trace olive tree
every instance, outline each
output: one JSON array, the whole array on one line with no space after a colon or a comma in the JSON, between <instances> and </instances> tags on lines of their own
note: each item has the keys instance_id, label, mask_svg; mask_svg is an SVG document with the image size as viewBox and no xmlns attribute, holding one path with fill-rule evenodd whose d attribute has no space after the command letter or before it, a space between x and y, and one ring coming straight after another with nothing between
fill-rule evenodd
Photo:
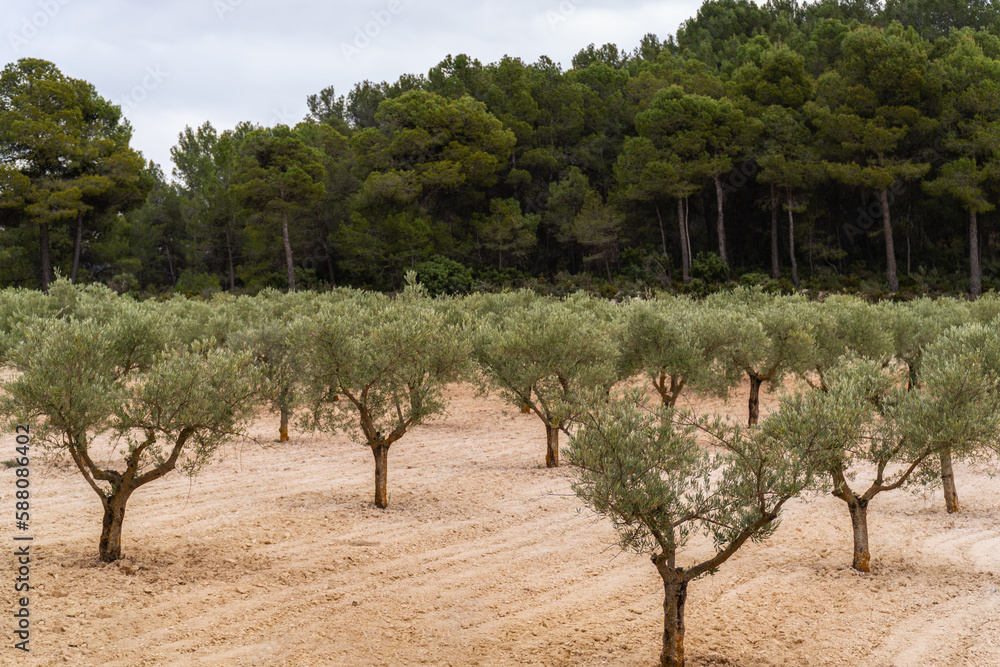
<instances>
[{"instance_id":1,"label":"olive tree","mask_svg":"<svg viewBox=\"0 0 1000 667\"><path fill-rule=\"evenodd\" d=\"M289 438L289 423L294 410L301 402L301 348L295 341L296 322L315 314L320 306L314 294L294 292L284 293L268 288L254 297L240 297L228 307L234 313L228 319L235 322L234 329L227 337L226 346L233 350L250 352L265 381L263 387L264 397L271 410L279 415L279 442L287 442ZM342 291L337 293L342 298L347 298Z\"/></svg>"},{"instance_id":2,"label":"olive tree","mask_svg":"<svg viewBox=\"0 0 1000 667\"><path fill-rule=\"evenodd\" d=\"M607 304L582 295L576 295L564 302L541 299L530 300L526 305L513 300L506 303L511 306L484 314L472 330L474 355L480 370L484 389L494 389L510 405L533 412L546 425L546 466L550 468L559 466L559 431L565 430L576 413L580 395L597 387L607 391L615 380L614 318Z\"/></svg>"},{"instance_id":3,"label":"olive tree","mask_svg":"<svg viewBox=\"0 0 1000 667\"><path fill-rule=\"evenodd\" d=\"M647 409L642 390L630 390L618 399L596 401L580 419L583 425L572 438L566 455L574 474L573 490L592 510L612 521L622 549L649 555L664 585L664 627L660 665L674 667L684 666L684 614L688 582L715 571L749 541L762 541L775 531L782 507L808 484L810 474L786 440L759 429L748 429L716 420L700 419L662 406L657 410ZM698 534L709 534L716 546L710 557L700 561L685 557L684 547ZM714 447L706 448L697 442L698 431L706 435ZM815 421L807 426L817 433L825 426Z\"/></svg>"},{"instance_id":4,"label":"olive tree","mask_svg":"<svg viewBox=\"0 0 1000 667\"><path fill-rule=\"evenodd\" d=\"M786 297L767 294L758 289L739 288L734 291L714 294L705 302L710 306L724 310L729 310L742 319L731 327L732 338L720 354L730 372L745 373L749 379L748 426L759 422L759 398L761 386L766 382L772 387L779 386L784 377L791 373L801 374L812 356L814 345L812 316L814 312L806 301L799 297Z\"/></svg>"},{"instance_id":5,"label":"olive tree","mask_svg":"<svg viewBox=\"0 0 1000 667\"><path fill-rule=\"evenodd\" d=\"M625 304L623 314L624 324L618 350L618 371L620 376L628 377L640 372L648 378L665 406L673 407L686 387L724 396L739 377L735 374L727 373L718 358L733 337L733 333L739 325L739 318L727 310L708 307L686 299L668 297L650 301L638 300Z\"/></svg>"},{"instance_id":6,"label":"olive tree","mask_svg":"<svg viewBox=\"0 0 1000 667\"><path fill-rule=\"evenodd\" d=\"M855 296L849 295L831 295L824 302L809 302L811 330L813 344L808 357L799 370L805 382L815 389L826 390L826 373L846 355L851 354L888 364L894 355L893 321L890 313Z\"/></svg>"},{"instance_id":7,"label":"olive tree","mask_svg":"<svg viewBox=\"0 0 1000 667\"><path fill-rule=\"evenodd\" d=\"M164 350L164 333L155 315L127 302L120 305L112 316L101 320L69 318L27 320L15 333L20 340L9 348L6 361L16 371L13 378L3 383L2 413L19 423L31 423L38 442L49 449L68 453L83 477L100 499L104 512L99 548L100 561L112 562L121 558L121 532L128 500L137 489L179 468L192 475L202 468L222 443L244 431L256 405L257 379L248 356L215 349ZM106 434L116 455L106 462L94 453L95 439Z\"/></svg>"},{"instance_id":8,"label":"olive tree","mask_svg":"<svg viewBox=\"0 0 1000 667\"><path fill-rule=\"evenodd\" d=\"M410 283L398 298L375 293L359 293L352 299L331 300L322 304L318 313L302 326L297 337L301 350L311 413L305 422L308 427L333 433L343 432L366 444L371 449L375 462L375 505L380 508L388 507L387 480L388 455L391 445L402 438L410 428L445 410L444 386L463 377L468 366L469 354L468 346L458 327L447 323L440 309L434 307L412 272L407 276Z\"/></svg>"},{"instance_id":9,"label":"olive tree","mask_svg":"<svg viewBox=\"0 0 1000 667\"><path fill-rule=\"evenodd\" d=\"M827 375L827 391L799 393L782 406L778 417L763 426L777 437L800 431L803 425L818 420L839 424L815 439L791 438L803 445L799 455L817 471L818 487L846 503L851 518L854 548L852 567L862 572L869 572L871 559L867 517L871 502L881 493L932 481L934 457L946 448L963 448L995 439L998 427L997 384L994 374L985 372L981 359L965 350L952 350L924 360L924 383L918 390L907 390L901 375L877 362L849 356ZM861 482L861 471L873 471ZM989 344L997 345L995 336Z\"/></svg>"},{"instance_id":10,"label":"olive tree","mask_svg":"<svg viewBox=\"0 0 1000 667\"><path fill-rule=\"evenodd\" d=\"M908 375L908 387L912 389L919 385L925 349L949 329L960 325L975 315L967 302L945 297L937 299L923 298L908 302L888 306L888 318L894 338L896 358L905 365ZM946 447L938 453L946 508L949 513L959 512L957 488L954 476L951 447ZM987 311L987 303L976 310L981 313Z\"/></svg>"},{"instance_id":11,"label":"olive tree","mask_svg":"<svg viewBox=\"0 0 1000 667\"><path fill-rule=\"evenodd\" d=\"M956 372L956 368L964 368L965 372L979 375L971 381L995 388L1000 387L1000 322L995 321L987 325L973 323L948 329L926 347L923 355L925 359L921 372L924 390L937 390L948 372ZM976 410L969 413L969 419L975 420L966 433L960 432L946 441L938 456L932 458L927 467L933 477L941 480L948 514L958 512L960 508L952 459L972 459L995 452L1000 431L997 421L1000 417L996 413L1000 408L994 389L981 396L974 396L974 400L983 400ZM959 415L946 415L951 420L957 419Z\"/></svg>"}]
</instances>

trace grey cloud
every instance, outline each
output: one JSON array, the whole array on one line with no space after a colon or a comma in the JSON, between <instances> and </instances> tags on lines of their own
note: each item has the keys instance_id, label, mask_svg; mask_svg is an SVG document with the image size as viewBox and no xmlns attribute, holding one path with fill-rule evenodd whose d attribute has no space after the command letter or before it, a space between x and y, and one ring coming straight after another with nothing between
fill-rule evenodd
<instances>
[{"instance_id":1,"label":"grey cloud","mask_svg":"<svg viewBox=\"0 0 1000 667\"><path fill-rule=\"evenodd\" d=\"M575 53L588 44L612 42L631 50L645 33L652 32L664 37L675 32L680 22L695 14L700 2L656 2L593 0L511 0L507 2L429 2L425 0L369 0L358 3L326 3L315 0L268 2L261 0L201 0L150 2L119 0L9 0L0 25L0 48L6 51L4 62L33 56L54 62L66 75L89 80L108 100L125 101L124 110L135 130L133 145L171 173L169 150L186 124L196 126L208 120L220 130L244 120L271 125L289 116L299 121L306 113L305 97L331 84L342 95L363 79L392 81L405 73L425 73L449 54L465 53L487 64L507 54L532 63L544 54L567 67Z\"/></svg>"}]
</instances>

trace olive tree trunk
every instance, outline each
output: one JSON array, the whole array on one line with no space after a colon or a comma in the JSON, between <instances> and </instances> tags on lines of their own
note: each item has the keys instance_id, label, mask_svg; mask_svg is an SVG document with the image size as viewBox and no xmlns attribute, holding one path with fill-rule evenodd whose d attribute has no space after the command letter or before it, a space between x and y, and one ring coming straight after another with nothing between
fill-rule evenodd
<instances>
[{"instance_id":1,"label":"olive tree trunk","mask_svg":"<svg viewBox=\"0 0 1000 667\"><path fill-rule=\"evenodd\" d=\"M667 555L661 553L650 556L664 583L664 626L662 650L660 657L660 667L681 667L685 666L684 647L684 608L686 600L687 586L683 569L670 567Z\"/></svg>"},{"instance_id":2,"label":"olive tree trunk","mask_svg":"<svg viewBox=\"0 0 1000 667\"><path fill-rule=\"evenodd\" d=\"M372 447L373 454L375 458L375 505L383 510L388 507L387 492L387 469L388 465L387 458L389 447L388 445L377 445Z\"/></svg>"},{"instance_id":3,"label":"olive tree trunk","mask_svg":"<svg viewBox=\"0 0 1000 667\"><path fill-rule=\"evenodd\" d=\"M102 529L99 545L99 557L102 562L109 563L117 561L121 558L121 533L127 501L131 491L119 490L110 496L102 499L104 510Z\"/></svg>"},{"instance_id":4,"label":"olive tree trunk","mask_svg":"<svg viewBox=\"0 0 1000 667\"><path fill-rule=\"evenodd\" d=\"M559 466L559 428L546 424L547 441L546 464L546 468L554 468Z\"/></svg>"},{"instance_id":5,"label":"olive tree trunk","mask_svg":"<svg viewBox=\"0 0 1000 667\"><path fill-rule=\"evenodd\" d=\"M279 442L285 442L289 441L289 431L288 427L289 423L290 411L286 404L282 404L280 407Z\"/></svg>"},{"instance_id":6,"label":"olive tree trunk","mask_svg":"<svg viewBox=\"0 0 1000 667\"><path fill-rule=\"evenodd\" d=\"M288 428L290 415L291 411L289 405L289 391L286 387L282 392L279 398L279 412L280 416L279 433L279 442L287 442L289 439Z\"/></svg>"},{"instance_id":7,"label":"olive tree trunk","mask_svg":"<svg viewBox=\"0 0 1000 667\"><path fill-rule=\"evenodd\" d=\"M666 373L661 372L658 377L653 380L654 387L659 394L664 405L668 407L674 407L685 384L685 380L672 376L668 377Z\"/></svg>"},{"instance_id":8,"label":"olive tree trunk","mask_svg":"<svg viewBox=\"0 0 1000 667\"><path fill-rule=\"evenodd\" d=\"M748 404L748 426L752 426L757 424L759 419L759 399L761 386L764 380L759 374L748 373L750 381L750 390Z\"/></svg>"},{"instance_id":9,"label":"olive tree trunk","mask_svg":"<svg viewBox=\"0 0 1000 667\"><path fill-rule=\"evenodd\" d=\"M857 570L866 573L870 572L870 554L868 536L867 513L867 502L861 499L855 499L848 502L848 506L852 522L854 549L852 567Z\"/></svg>"},{"instance_id":10,"label":"olive tree trunk","mask_svg":"<svg viewBox=\"0 0 1000 667\"><path fill-rule=\"evenodd\" d=\"M959 504L952 463L951 448L945 448L940 453L941 473L947 513L959 513Z\"/></svg>"}]
</instances>

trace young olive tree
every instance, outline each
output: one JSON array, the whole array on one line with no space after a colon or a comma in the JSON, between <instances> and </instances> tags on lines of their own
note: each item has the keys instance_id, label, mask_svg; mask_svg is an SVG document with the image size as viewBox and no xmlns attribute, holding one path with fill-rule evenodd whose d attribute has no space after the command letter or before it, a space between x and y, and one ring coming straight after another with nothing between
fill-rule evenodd
<instances>
[{"instance_id":1,"label":"young olive tree","mask_svg":"<svg viewBox=\"0 0 1000 667\"><path fill-rule=\"evenodd\" d=\"M311 412L307 425L328 432L345 432L368 445L375 459L375 505L380 508L388 507L387 480L388 455L391 445L403 437L410 428L443 411L446 406L443 391L445 384L463 378L470 354L465 339L457 327L450 325L410 274L410 283L398 299L374 293L358 293L356 298L325 302L315 316L303 326L297 339L302 348L304 373L310 396Z\"/></svg>"},{"instance_id":2,"label":"young olive tree","mask_svg":"<svg viewBox=\"0 0 1000 667\"><path fill-rule=\"evenodd\" d=\"M945 332L954 327L961 325L970 319L970 305L966 302L947 297L936 299L923 298L908 302L889 305L887 313L894 339L896 358L905 365L908 373L908 388L913 389L919 385L925 349ZM951 447L946 447L938 453L946 508L949 513L959 512L957 488L954 476ZM983 312L986 308L980 307L978 311Z\"/></svg>"},{"instance_id":3,"label":"young olive tree","mask_svg":"<svg viewBox=\"0 0 1000 667\"><path fill-rule=\"evenodd\" d=\"M808 358L800 369L800 373L810 387L826 391L826 373L846 355L850 354L888 364L894 356L894 342L891 316L883 309L875 306L858 297L849 295L832 295L822 302L811 302L807 305L812 311L810 317L813 344Z\"/></svg>"},{"instance_id":4,"label":"young olive tree","mask_svg":"<svg viewBox=\"0 0 1000 667\"><path fill-rule=\"evenodd\" d=\"M725 373L725 367L716 359L733 337L733 333L739 325L739 318L730 311L707 307L686 299L668 297L651 301L633 301L624 306L624 324L618 351L618 372L620 377L629 377L640 372L648 378L659 395L664 406L673 407L684 389L690 386L693 390L725 395L739 376Z\"/></svg>"},{"instance_id":5,"label":"young olive tree","mask_svg":"<svg viewBox=\"0 0 1000 667\"><path fill-rule=\"evenodd\" d=\"M717 570L749 540L757 542L767 538L776 528L782 506L808 485L810 474L786 441L759 429L750 430L716 420L712 422L663 407L656 411L646 409L642 390L632 390L610 401L600 400L580 418L582 426L572 438L566 455L576 477L572 488L587 506L613 522L622 549L649 555L664 585L664 627L660 665L672 667L684 666L684 614L688 582ZM697 534L710 534L716 547L712 556L695 563L684 557L684 546ZM708 436L713 446L711 451L698 443L696 435L699 430ZM818 433L825 425L813 422L808 426Z\"/></svg>"},{"instance_id":6,"label":"young olive tree","mask_svg":"<svg viewBox=\"0 0 1000 667\"><path fill-rule=\"evenodd\" d=\"M221 350L163 351L164 334L154 316L124 302L110 318L100 320L71 318L27 321L19 331L21 340L10 348L7 360L17 375L3 384L5 393L0 410L11 419L32 425L38 441L50 449L67 452L90 487L99 496L104 512L98 555L104 563L121 558L121 534L127 501L136 490L179 467L193 476L224 441L244 431L256 404L257 379L248 356ZM103 433L109 436L116 452L125 454L121 460L102 462L92 454L94 440Z\"/></svg>"},{"instance_id":7,"label":"young olive tree","mask_svg":"<svg viewBox=\"0 0 1000 667\"><path fill-rule=\"evenodd\" d=\"M869 572L871 559L867 517L871 502L877 495L911 485L929 482L933 473L932 463L935 455L946 447L965 447L995 439L998 427L997 380L985 372L975 356L961 353L925 359L925 382L919 390L906 390L902 377L877 362L849 357L827 375L828 391L799 393L783 406L778 417L764 426L778 438L801 429L801 424L820 419L840 425L815 439L791 438L803 444L800 454L817 471L818 487L846 503L851 518L854 546L852 567L862 572ZM874 470L871 480L858 483L858 467Z\"/></svg>"},{"instance_id":8,"label":"young olive tree","mask_svg":"<svg viewBox=\"0 0 1000 667\"><path fill-rule=\"evenodd\" d=\"M318 311L319 302L313 294L296 292L284 293L268 288L254 297L241 297L228 307L234 312L230 319L238 323L228 336L226 344L230 349L249 352L253 357L265 380L263 387L264 396L271 410L279 415L279 442L288 442L290 420L294 410L301 402L301 348L295 341L296 321L310 317Z\"/></svg>"},{"instance_id":9,"label":"young olive tree","mask_svg":"<svg viewBox=\"0 0 1000 667\"><path fill-rule=\"evenodd\" d=\"M773 387L779 386L784 377L790 373L800 374L811 358L814 347L812 315L808 302L801 298L769 295L758 289L739 288L734 291L714 294L706 301L706 305L723 310L730 310L743 319L732 327L732 339L723 349L721 355L730 372L745 372L750 382L748 405L748 426L759 422L759 398L761 386L766 382Z\"/></svg>"},{"instance_id":10,"label":"young olive tree","mask_svg":"<svg viewBox=\"0 0 1000 667\"><path fill-rule=\"evenodd\" d=\"M925 360L921 369L922 389L941 391L940 386L947 387L948 373L965 366L966 372L979 374L973 382L981 382L994 389L985 395L985 401L967 418L979 421L972 424L964 438L961 433L950 438L941 449L939 456L929 462L927 467L942 483L948 513L958 512L960 508L952 459L973 459L996 450L1000 435L999 415L1000 407L996 394L1000 384L1000 321L985 325L974 323L948 329L925 348L923 355ZM959 415L947 415L950 420L958 419Z\"/></svg>"},{"instance_id":11,"label":"young olive tree","mask_svg":"<svg viewBox=\"0 0 1000 667\"><path fill-rule=\"evenodd\" d=\"M904 364L907 370L909 387L918 386L924 349L945 331L952 327L961 325L970 320L969 303L948 297L934 299L925 297L902 303L890 303L883 306L887 311L887 320L893 335L896 358Z\"/></svg>"},{"instance_id":12,"label":"young olive tree","mask_svg":"<svg viewBox=\"0 0 1000 667\"><path fill-rule=\"evenodd\" d=\"M483 315L472 331L474 356L479 367L484 388L496 390L510 405L533 412L546 427L546 466L550 468L559 466L559 431L565 429L577 410L580 393L601 387L606 393L616 379L614 364L614 326L607 306L587 297L577 296L563 302L537 298L526 305L517 304Z\"/></svg>"}]
</instances>

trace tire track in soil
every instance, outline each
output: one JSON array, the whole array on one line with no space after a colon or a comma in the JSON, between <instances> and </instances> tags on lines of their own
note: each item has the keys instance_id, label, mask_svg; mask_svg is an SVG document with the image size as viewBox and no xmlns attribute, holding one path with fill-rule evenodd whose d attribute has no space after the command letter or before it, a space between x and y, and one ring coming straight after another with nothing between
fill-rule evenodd
<instances>
[{"instance_id":1,"label":"tire track in soil","mask_svg":"<svg viewBox=\"0 0 1000 667\"><path fill-rule=\"evenodd\" d=\"M983 631L992 626L994 636L1000 614L1000 591L960 596L896 624L873 656L876 665L897 667L976 666L1000 665L1000 646L990 640L990 633Z\"/></svg>"}]
</instances>

